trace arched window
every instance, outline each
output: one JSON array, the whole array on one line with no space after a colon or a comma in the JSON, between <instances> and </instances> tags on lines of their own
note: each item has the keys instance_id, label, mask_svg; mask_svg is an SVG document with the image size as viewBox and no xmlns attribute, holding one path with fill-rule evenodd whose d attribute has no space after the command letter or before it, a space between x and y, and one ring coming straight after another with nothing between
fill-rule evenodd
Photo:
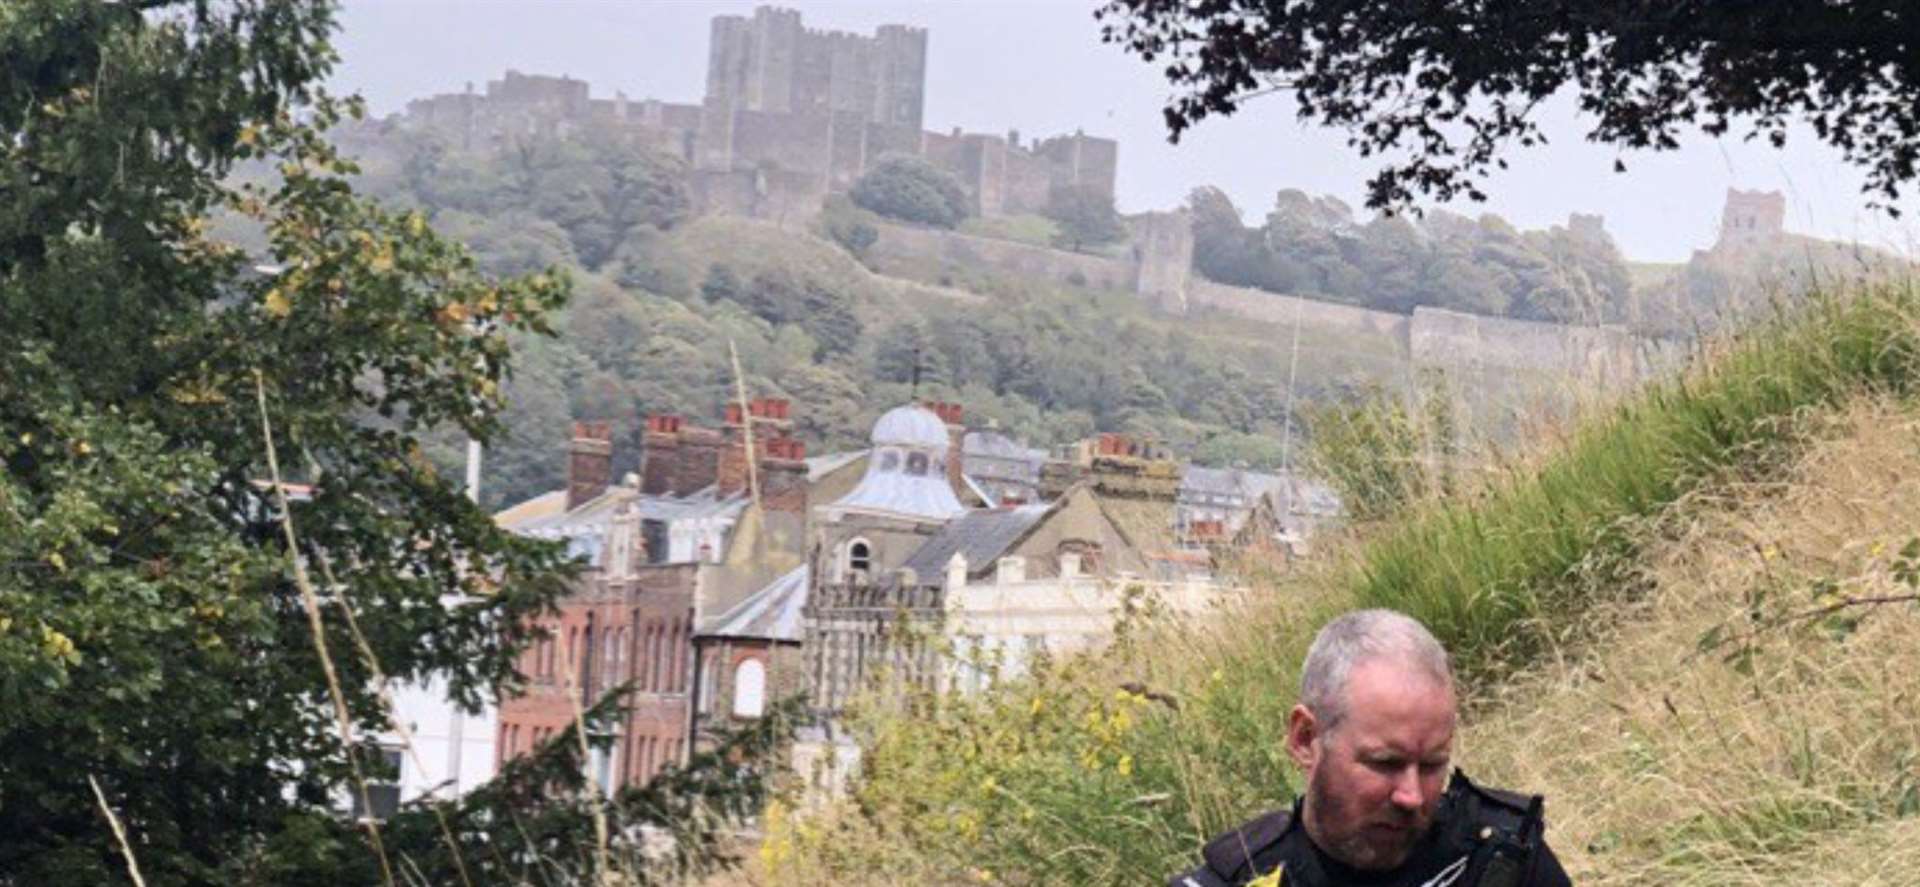
<instances>
[{"instance_id":1,"label":"arched window","mask_svg":"<svg viewBox=\"0 0 1920 887\"><path fill-rule=\"evenodd\" d=\"M579 631L576 627L568 631L566 644L561 656L560 667L568 670L562 677L562 681L570 685L578 678L578 665Z\"/></svg>"},{"instance_id":2,"label":"arched window","mask_svg":"<svg viewBox=\"0 0 1920 887\"><path fill-rule=\"evenodd\" d=\"M765 670L761 660L749 658L743 661L737 666L734 679L732 715L739 718L758 718L763 715L765 703Z\"/></svg>"},{"instance_id":3,"label":"arched window","mask_svg":"<svg viewBox=\"0 0 1920 887\"><path fill-rule=\"evenodd\" d=\"M667 640L665 625L656 624L652 629L653 639L653 654L651 667L650 691L661 692L665 690L667 655L666 648Z\"/></svg>"},{"instance_id":4,"label":"arched window","mask_svg":"<svg viewBox=\"0 0 1920 887\"><path fill-rule=\"evenodd\" d=\"M587 626L582 631L575 676L576 684L592 692L593 685L597 683L597 677L594 673L595 669L595 631L592 614L589 614Z\"/></svg>"},{"instance_id":5,"label":"arched window","mask_svg":"<svg viewBox=\"0 0 1920 887\"><path fill-rule=\"evenodd\" d=\"M687 620L682 619L676 629L676 643L674 649L673 671L674 677L671 692L685 693L687 688L688 647L690 640L690 626Z\"/></svg>"},{"instance_id":6,"label":"arched window","mask_svg":"<svg viewBox=\"0 0 1920 887\"><path fill-rule=\"evenodd\" d=\"M846 572L849 581L857 577L864 579L871 569L872 565L872 549L870 543L863 539L855 539L850 542L847 548Z\"/></svg>"}]
</instances>

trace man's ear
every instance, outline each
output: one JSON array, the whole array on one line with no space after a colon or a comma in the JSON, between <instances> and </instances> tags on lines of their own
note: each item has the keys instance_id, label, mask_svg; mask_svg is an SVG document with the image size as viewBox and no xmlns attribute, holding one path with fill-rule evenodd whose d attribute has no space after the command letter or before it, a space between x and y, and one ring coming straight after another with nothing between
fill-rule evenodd
<instances>
[{"instance_id":1,"label":"man's ear","mask_svg":"<svg viewBox=\"0 0 1920 887\"><path fill-rule=\"evenodd\" d=\"M1316 761L1324 736L1314 715L1303 705L1296 704L1289 713L1286 740L1287 752L1297 765L1304 770L1310 769Z\"/></svg>"}]
</instances>

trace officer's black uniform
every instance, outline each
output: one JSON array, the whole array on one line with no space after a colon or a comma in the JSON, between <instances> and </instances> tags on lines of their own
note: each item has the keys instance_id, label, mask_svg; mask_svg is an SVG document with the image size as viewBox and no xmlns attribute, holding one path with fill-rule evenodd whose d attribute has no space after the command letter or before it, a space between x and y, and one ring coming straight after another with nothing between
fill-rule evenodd
<instances>
[{"instance_id":1,"label":"officer's black uniform","mask_svg":"<svg viewBox=\"0 0 1920 887\"><path fill-rule=\"evenodd\" d=\"M1386 872L1359 872L1327 856L1313 845L1300 821L1300 801L1289 811L1274 811L1214 839L1204 848L1202 866L1169 879L1168 887L1242 887L1281 870L1281 887L1553 887L1571 887L1571 881L1543 840L1542 798L1478 787L1456 770L1429 830L1401 866Z\"/></svg>"}]
</instances>

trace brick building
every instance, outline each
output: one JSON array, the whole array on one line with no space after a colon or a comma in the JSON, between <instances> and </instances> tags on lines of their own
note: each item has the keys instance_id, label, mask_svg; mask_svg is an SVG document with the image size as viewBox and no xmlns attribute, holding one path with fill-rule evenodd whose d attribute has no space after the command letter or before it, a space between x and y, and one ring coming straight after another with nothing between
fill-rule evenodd
<instances>
[{"instance_id":1,"label":"brick building","mask_svg":"<svg viewBox=\"0 0 1920 887\"><path fill-rule=\"evenodd\" d=\"M675 416L649 416L640 473L610 484L611 444L606 423L576 422L569 446L567 487L501 512L500 523L518 533L563 541L588 564L576 587L542 625L548 635L525 653L519 667L528 680L525 692L501 702L496 747L500 761L527 752L573 723L574 713L623 683L632 685L628 715L618 727L612 753L592 761L593 774L607 787L645 782L667 765L685 761L696 726L695 631L708 615L730 612L754 592L798 565L809 473L803 445L790 437L787 401L766 399L725 407L722 429L702 428ZM747 457L749 423L754 437L752 471Z\"/></svg>"}]
</instances>

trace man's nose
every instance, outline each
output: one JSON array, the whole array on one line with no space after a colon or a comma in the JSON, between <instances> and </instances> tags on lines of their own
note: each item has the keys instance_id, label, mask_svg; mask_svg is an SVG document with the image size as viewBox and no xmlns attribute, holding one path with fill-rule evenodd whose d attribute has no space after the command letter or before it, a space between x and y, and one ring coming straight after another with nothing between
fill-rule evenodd
<instances>
[{"instance_id":1,"label":"man's nose","mask_svg":"<svg viewBox=\"0 0 1920 887\"><path fill-rule=\"evenodd\" d=\"M1390 800L1395 807L1410 811L1416 811L1424 807L1424 792L1417 768L1409 767L1397 772Z\"/></svg>"}]
</instances>

